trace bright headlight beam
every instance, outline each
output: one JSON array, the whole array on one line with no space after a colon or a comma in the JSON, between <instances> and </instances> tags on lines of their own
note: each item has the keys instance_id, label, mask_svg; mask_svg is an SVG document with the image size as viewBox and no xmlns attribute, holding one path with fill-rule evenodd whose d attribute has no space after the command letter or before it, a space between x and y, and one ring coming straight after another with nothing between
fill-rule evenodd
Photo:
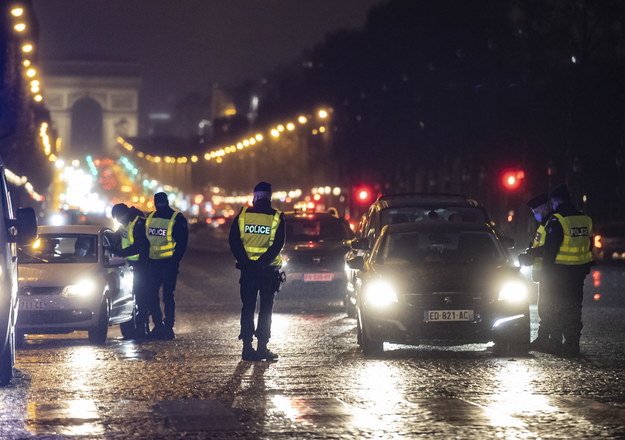
<instances>
[{"instance_id":1,"label":"bright headlight beam","mask_svg":"<svg viewBox=\"0 0 625 440\"><path fill-rule=\"evenodd\" d=\"M65 296L88 296L92 294L95 290L95 284L92 280L86 279L88 280L83 280L75 284L64 287L62 294Z\"/></svg>"},{"instance_id":2,"label":"bright headlight beam","mask_svg":"<svg viewBox=\"0 0 625 440\"><path fill-rule=\"evenodd\" d=\"M377 281L368 285L366 292L366 299L367 303L375 307L386 307L398 301L397 294L390 283L383 281Z\"/></svg>"},{"instance_id":3,"label":"bright headlight beam","mask_svg":"<svg viewBox=\"0 0 625 440\"><path fill-rule=\"evenodd\" d=\"M499 293L499 301L522 302L527 300L528 293L527 290L527 286L523 283L519 281L509 281L504 284L501 289Z\"/></svg>"}]
</instances>

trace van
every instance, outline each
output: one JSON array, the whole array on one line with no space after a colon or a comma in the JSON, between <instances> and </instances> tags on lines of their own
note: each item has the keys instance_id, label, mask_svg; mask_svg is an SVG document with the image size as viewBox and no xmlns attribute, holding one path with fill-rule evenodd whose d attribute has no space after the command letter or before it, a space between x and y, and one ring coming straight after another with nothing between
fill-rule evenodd
<instances>
[{"instance_id":1,"label":"van","mask_svg":"<svg viewBox=\"0 0 625 440\"><path fill-rule=\"evenodd\" d=\"M17 244L29 243L37 237L37 225L35 213L33 208L22 208L18 209L15 217L11 204L11 200L6 180L2 159L0 157L0 386L7 385L13 377L13 369L15 358L15 325L17 320L18 304L17 249Z\"/></svg>"}]
</instances>

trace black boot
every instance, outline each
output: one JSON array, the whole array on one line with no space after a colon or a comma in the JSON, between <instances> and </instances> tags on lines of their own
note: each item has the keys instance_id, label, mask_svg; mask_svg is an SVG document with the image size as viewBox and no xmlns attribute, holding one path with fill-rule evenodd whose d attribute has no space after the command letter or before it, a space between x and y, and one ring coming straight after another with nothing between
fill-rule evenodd
<instances>
[{"instance_id":1,"label":"black boot","mask_svg":"<svg viewBox=\"0 0 625 440\"><path fill-rule=\"evenodd\" d=\"M247 341L243 343L242 358L244 361L248 361L252 362L260 360L256 351L253 347L251 341L247 342Z\"/></svg>"},{"instance_id":2,"label":"black boot","mask_svg":"<svg viewBox=\"0 0 625 440\"><path fill-rule=\"evenodd\" d=\"M272 361L276 361L277 360L279 356L276 354L270 351L267 347L267 342L260 342L259 340L258 345L257 352L257 356L262 360Z\"/></svg>"}]
</instances>

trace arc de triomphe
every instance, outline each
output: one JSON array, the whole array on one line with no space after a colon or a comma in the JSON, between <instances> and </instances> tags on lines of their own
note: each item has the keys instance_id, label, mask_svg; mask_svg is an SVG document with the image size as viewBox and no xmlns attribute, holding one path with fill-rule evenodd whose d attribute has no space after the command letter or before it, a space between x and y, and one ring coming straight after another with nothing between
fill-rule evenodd
<instances>
[{"instance_id":1,"label":"arc de triomphe","mask_svg":"<svg viewBox=\"0 0 625 440\"><path fill-rule=\"evenodd\" d=\"M114 148L116 136L129 137L136 136L138 131L138 102L140 82L139 76L134 73L138 70L135 64L110 62L53 62L44 64L43 88L46 105L50 112L53 125L61 139L61 154L67 158L83 153L89 153L113 157L118 154Z\"/></svg>"}]
</instances>

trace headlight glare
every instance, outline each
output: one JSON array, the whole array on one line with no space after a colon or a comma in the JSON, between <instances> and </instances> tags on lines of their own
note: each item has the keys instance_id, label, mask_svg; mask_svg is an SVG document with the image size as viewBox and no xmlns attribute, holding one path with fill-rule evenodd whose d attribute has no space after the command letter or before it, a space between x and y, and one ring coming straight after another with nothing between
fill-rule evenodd
<instances>
[{"instance_id":1,"label":"headlight glare","mask_svg":"<svg viewBox=\"0 0 625 440\"><path fill-rule=\"evenodd\" d=\"M527 300L528 296L528 290L526 284L520 281L509 281L504 283L502 287L499 292L499 300L517 303L523 302Z\"/></svg>"},{"instance_id":2,"label":"headlight glare","mask_svg":"<svg viewBox=\"0 0 625 440\"><path fill-rule=\"evenodd\" d=\"M92 280L83 280L75 284L66 286L62 291L62 295L70 297L83 296L88 296L92 294L95 290L95 284Z\"/></svg>"},{"instance_id":3,"label":"headlight glare","mask_svg":"<svg viewBox=\"0 0 625 440\"><path fill-rule=\"evenodd\" d=\"M386 307L393 303L398 303L398 297L393 287L390 283L383 281L375 281L367 286L365 298L367 303L372 306L381 308Z\"/></svg>"}]
</instances>

